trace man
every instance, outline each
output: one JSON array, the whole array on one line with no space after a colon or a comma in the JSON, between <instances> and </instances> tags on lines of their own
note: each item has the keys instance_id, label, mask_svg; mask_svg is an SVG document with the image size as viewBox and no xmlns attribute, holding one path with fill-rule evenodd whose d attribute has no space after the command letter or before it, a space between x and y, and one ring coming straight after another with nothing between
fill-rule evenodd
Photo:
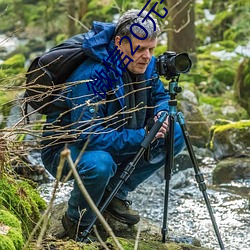
<instances>
[{"instance_id":1,"label":"man","mask_svg":"<svg viewBox=\"0 0 250 250\"><path fill-rule=\"evenodd\" d=\"M116 25L106 23L94 22L92 30L87 33L83 42L87 57L68 79L68 88L61 92L61 97L55 101L53 110L47 117L47 124L44 129L44 148L42 152L42 159L47 170L55 177L60 158L60 154L66 143L71 152L72 159L77 162L77 170L88 192L97 206L104 200L116 185L123 170L132 159L140 148L140 144L146 136L145 126L150 116L157 120L162 111L168 111L168 105L169 95L165 90L156 72L155 63L153 52L157 44L157 36L159 32L158 24L155 29L152 20L142 20L148 13L143 11L139 17L139 10L132 10L126 12L119 20ZM127 200L128 193L132 191L165 163L165 157L164 138L168 129L168 123L167 118L151 145L150 159L146 160L142 158L129 178L122 186L106 210L111 215L118 220L131 225L138 223L140 219L139 214L130 208L131 202ZM94 215L75 182L68 204L68 209L62 220L65 230L71 238L81 237L81 232L92 222ZM179 124L175 124L175 155L184 149L184 142ZM94 85L88 80L98 78L97 72L101 72L109 76L111 81L102 79L106 85ZM112 65L103 62L110 56L110 52L115 50L115 45L121 52L119 58ZM132 32L139 38L147 38L141 41L131 34L130 28L132 24L139 24L147 30L147 34L138 25L134 25ZM70 168L66 162L63 171L63 177L68 174ZM105 89L103 86L109 86L105 93L100 91ZM77 225L80 219L80 229L77 233ZM85 151L81 154L82 149L86 146Z\"/></svg>"}]
</instances>

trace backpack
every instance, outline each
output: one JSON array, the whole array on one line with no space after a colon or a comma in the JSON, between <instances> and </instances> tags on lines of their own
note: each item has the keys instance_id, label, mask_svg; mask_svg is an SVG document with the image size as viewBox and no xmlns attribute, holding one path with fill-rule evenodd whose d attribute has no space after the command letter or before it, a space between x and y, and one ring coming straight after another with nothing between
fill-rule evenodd
<instances>
[{"instance_id":1,"label":"backpack","mask_svg":"<svg viewBox=\"0 0 250 250\"><path fill-rule=\"evenodd\" d=\"M71 74L83 61L86 57L82 44L84 39L84 34L80 34L72 37L65 41L61 44L51 49L47 52L41 56L36 58L31 64L27 71L26 76L26 87L24 95L25 105L25 113L27 116L28 105L41 114L48 114L49 110L51 111L51 106L55 97L59 97L58 93L63 86L66 80Z\"/></svg>"}]
</instances>

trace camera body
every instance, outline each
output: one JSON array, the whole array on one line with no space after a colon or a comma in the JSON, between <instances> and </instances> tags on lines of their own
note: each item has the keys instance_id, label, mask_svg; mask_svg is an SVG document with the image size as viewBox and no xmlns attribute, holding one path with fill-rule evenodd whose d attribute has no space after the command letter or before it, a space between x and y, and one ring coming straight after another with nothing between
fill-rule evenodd
<instances>
[{"instance_id":1,"label":"camera body","mask_svg":"<svg viewBox=\"0 0 250 250\"><path fill-rule=\"evenodd\" d=\"M184 53L176 54L176 52L172 51L169 51L165 52L157 58L156 62L156 66L157 72L159 75L164 76L169 80L180 75L182 73L188 73L191 68L192 64L192 62L188 54Z\"/></svg>"}]
</instances>

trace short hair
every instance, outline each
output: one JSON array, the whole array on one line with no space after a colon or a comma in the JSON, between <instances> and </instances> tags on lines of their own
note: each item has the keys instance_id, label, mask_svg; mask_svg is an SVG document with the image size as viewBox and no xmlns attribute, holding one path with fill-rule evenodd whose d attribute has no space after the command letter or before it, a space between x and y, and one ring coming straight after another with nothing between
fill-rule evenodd
<instances>
[{"instance_id":1,"label":"short hair","mask_svg":"<svg viewBox=\"0 0 250 250\"><path fill-rule=\"evenodd\" d=\"M157 20L151 16L150 17L150 18L147 17L143 23L143 19L147 16L148 12L147 11L143 11L138 17L138 14L142 11L140 10L133 9L126 12L120 17L116 26L115 35L116 36L127 36L131 38L132 36L130 29L131 25L136 23L143 27L147 30L148 35L147 39L148 39L152 40L157 38L157 37L160 33L160 29ZM144 30L136 25L135 24L132 28L133 33L140 37L144 37L147 35ZM152 23L152 19L155 23L155 27L153 21Z\"/></svg>"}]
</instances>

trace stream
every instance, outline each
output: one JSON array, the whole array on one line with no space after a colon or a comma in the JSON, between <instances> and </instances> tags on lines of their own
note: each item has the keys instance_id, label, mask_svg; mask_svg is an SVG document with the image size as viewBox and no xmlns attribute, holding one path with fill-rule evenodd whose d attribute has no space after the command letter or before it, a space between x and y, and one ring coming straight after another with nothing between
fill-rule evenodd
<instances>
[{"instance_id":1,"label":"stream","mask_svg":"<svg viewBox=\"0 0 250 250\"><path fill-rule=\"evenodd\" d=\"M212 185L212 171L216 164L212 158L207 157L202 160L200 168L203 174L207 188L207 192L220 233L226 250L250 250L250 202L249 198L250 188L250 180L244 180L234 181L228 184ZM193 168L189 168L174 173L170 181L170 187L168 209L168 224L169 232L180 238L190 237L198 239L203 247L207 247L216 250L220 249L213 227L202 193L197 186ZM132 208L138 210L141 216L146 218L159 227L159 233L162 226L162 221L164 210L165 181L162 177L163 170L157 172L137 188L136 192L131 193L129 197L133 202ZM68 199L72 186L72 182L68 182L61 187L57 194L55 203L59 203ZM43 184L39 187L42 197L47 201L49 201L54 182Z\"/></svg>"}]
</instances>

